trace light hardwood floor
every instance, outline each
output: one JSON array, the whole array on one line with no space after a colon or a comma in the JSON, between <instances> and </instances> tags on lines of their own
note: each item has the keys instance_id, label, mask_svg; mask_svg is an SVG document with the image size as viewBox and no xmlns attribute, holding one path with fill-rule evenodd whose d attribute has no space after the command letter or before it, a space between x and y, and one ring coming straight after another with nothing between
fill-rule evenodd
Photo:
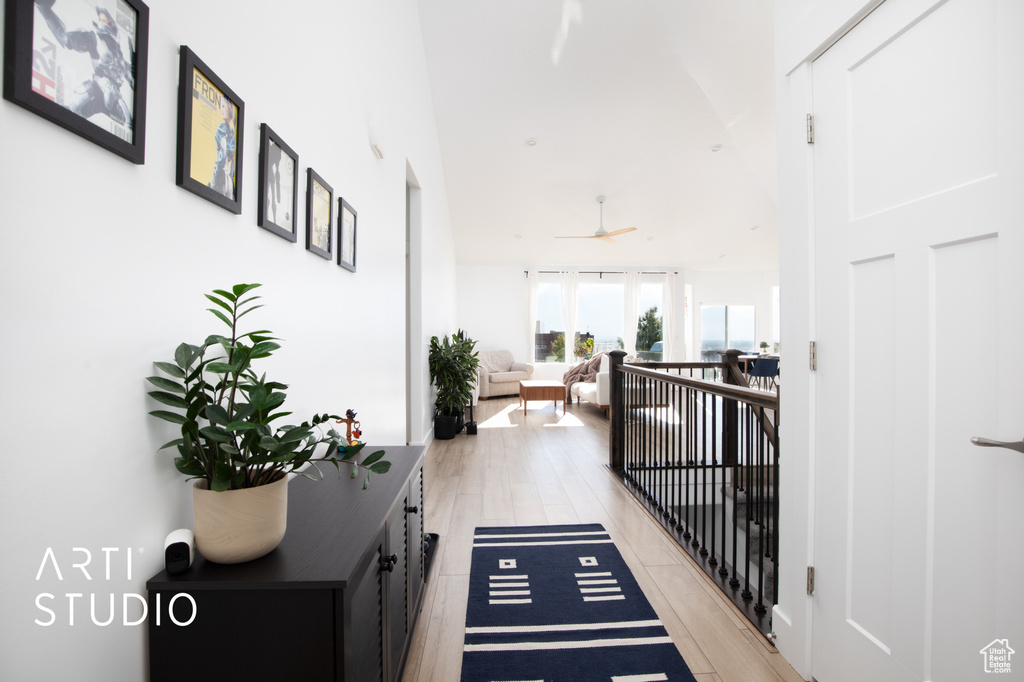
<instances>
[{"instance_id":1,"label":"light hardwood floor","mask_svg":"<svg viewBox=\"0 0 1024 682\"><path fill-rule=\"evenodd\" d=\"M801 678L763 637L757 633L665 531L641 507L607 469L608 423L600 410L585 403L568 405L565 415L550 402L531 402L525 414L515 397L486 400L476 408L477 436L460 434L453 440L433 442L425 455L425 531L441 534L408 658L402 682L458 682L460 674L473 533L476 526L526 525L597 522L605 526L698 682L799 682Z\"/></svg>"}]
</instances>

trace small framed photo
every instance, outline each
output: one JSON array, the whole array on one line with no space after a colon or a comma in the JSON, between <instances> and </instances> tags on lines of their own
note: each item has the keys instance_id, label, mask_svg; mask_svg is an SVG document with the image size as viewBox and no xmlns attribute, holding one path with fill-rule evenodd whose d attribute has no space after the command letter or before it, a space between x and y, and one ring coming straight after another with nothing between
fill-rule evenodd
<instances>
[{"instance_id":1,"label":"small framed photo","mask_svg":"<svg viewBox=\"0 0 1024 682\"><path fill-rule=\"evenodd\" d=\"M338 265L352 272L356 272L356 244L357 212L343 198L339 198L338 203Z\"/></svg>"},{"instance_id":2,"label":"small framed photo","mask_svg":"<svg viewBox=\"0 0 1024 682\"><path fill-rule=\"evenodd\" d=\"M149 7L139 0L6 0L3 97L136 164L143 164L145 160L146 108L148 56Z\"/></svg>"},{"instance_id":3,"label":"small framed photo","mask_svg":"<svg viewBox=\"0 0 1024 682\"><path fill-rule=\"evenodd\" d=\"M186 46L180 46L180 58L176 184L236 214L241 213L244 112L244 102L204 63Z\"/></svg>"},{"instance_id":4,"label":"small framed photo","mask_svg":"<svg viewBox=\"0 0 1024 682\"><path fill-rule=\"evenodd\" d=\"M296 219L298 178L298 156L265 122L261 127L261 136L259 170L259 193L258 226L263 228L293 243L297 241Z\"/></svg>"},{"instance_id":5,"label":"small framed photo","mask_svg":"<svg viewBox=\"0 0 1024 682\"><path fill-rule=\"evenodd\" d=\"M307 168L306 241L306 249L328 260L332 259L333 196L333 189L311 168Z\"/></svg>"}]
</instances>

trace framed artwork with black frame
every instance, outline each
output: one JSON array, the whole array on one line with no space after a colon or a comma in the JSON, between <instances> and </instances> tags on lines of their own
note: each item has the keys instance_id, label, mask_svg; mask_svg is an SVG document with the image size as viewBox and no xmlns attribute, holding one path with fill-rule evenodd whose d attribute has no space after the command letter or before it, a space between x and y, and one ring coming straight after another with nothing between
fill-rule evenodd
<instances>
[{"instance_id":1,"label":"framed artwork with black frame","mask_svg":"<svg viewBox=\"0 0 1024 682\"><path fill-rule=\"evenodd\" d=\"M260 158L259 165L259 189L258 226L263 228L293 243L297 241L296 221L298 178L298 155L264 122L261 126Z\"/></svg>"},{"instance_id":2,"label":"framed artwork with black frame","mask_svg":"<svg viewBox=\"0 0 1024 682\"><path fill-rule=\"evenodd\" d=\"M244 117L244 102L204 63L184 44L180 50L176 184L236 214L241 214Z\"/></svg>"},{"instance_id":3,"label":"framed artwork with black frame","mask_svg":"<svg viewBox=\"0 0 1024 682\"><path fill-rule=\"evenodd\" d=\"M306 239L306 249L328 260L332 259L333 195L333 189L311 168L307 168Z\"/></svg>"},{"instance_id":4,"label":"framed artwork with black frame","mask_svg":"<svg viewBox=\"0 0 1024 682\"><path fill-rule=\"evenodd\" d=\"M149 7L139 0L111 0L101 3L95 0L6 0L3 97L136 164L145 164L145 150L149 20Z\"/></svg>"},{"instance_id":5,"label":"framed artwork with black frame","mask_svg":"<svg viewBox=\"0 0 1024 682\"><path fill-rule=\"evenodd\" d=\"M356 244L357 212L342 198L338 199L338 249L337 264L352 272L356 272Z\"/></svg>"}]
</instances>

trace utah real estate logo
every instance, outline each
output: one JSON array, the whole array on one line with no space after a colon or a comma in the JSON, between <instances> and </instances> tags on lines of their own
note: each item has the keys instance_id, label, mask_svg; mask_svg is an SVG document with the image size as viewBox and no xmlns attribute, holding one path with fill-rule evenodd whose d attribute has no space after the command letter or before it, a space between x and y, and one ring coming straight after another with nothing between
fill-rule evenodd
<instances>
[{"instance_id":1,"label":"utah real estate logo","mask_svg":"<svg viewBox=\"0 0 1024 682\"><path fill-rule=\"evenodd\" d=\"M1008 639L995 639L980 651L984 660L984 673L1000 673L1007 674L1011 672L1011 656L1016 652L1009 646Z\"/></svg>"}]
</instances>

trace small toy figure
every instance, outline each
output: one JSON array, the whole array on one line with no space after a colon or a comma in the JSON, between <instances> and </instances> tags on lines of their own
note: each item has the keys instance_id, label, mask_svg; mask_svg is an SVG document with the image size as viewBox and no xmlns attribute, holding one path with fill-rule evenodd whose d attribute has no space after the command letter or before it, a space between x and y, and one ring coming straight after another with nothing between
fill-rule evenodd
<instances>
[{"instance_id":1,"label":"small toy figure","mask_svg":"<svg viewBox=\"0 0 1024 682\"><path fill-rule=\"evenodd\" d=\"M356 440L361 437L360 422L355 419L357 413L351 409L347 409L345 419L336 420L338 424L342 423L346 424L346 442L350 445L355 445L360 441Z\"/></svg>"}]
</instances>

